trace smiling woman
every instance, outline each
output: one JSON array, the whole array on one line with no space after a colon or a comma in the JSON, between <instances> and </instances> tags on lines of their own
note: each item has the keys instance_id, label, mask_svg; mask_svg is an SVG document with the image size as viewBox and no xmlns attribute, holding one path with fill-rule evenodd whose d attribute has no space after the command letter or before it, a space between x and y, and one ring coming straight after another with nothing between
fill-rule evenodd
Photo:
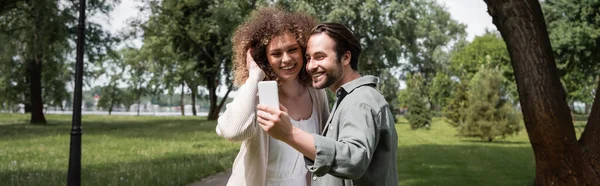
<instances>
[{"instance_id":1,"label":"smiling woman","mask_svg":"<svg viewBox=\"0 0 600 186\"><path fill-rule=\"evenodd\" d=\"M251 14L248 20L238 27L233 37L234 65L235 83L239 88L236 96L219 118L216 130L217 134L231 141L243 141L239 153L234 162L231 176L228 181L228 185L246 185L251 186L278 185L304 186L309 184L309 175L304 162L303 155L283 142L270 137L263 131L256 120L258 100L257 96L259 82L265 80L274 80L278 81L277 92L282 110L287 110L294 126L311 133L320 133L329 114L328 103L325 91L312 88L310 78L305 68L304 54L308 37L308 33L316 23L314 19L304 13L292 13L276 8L260 8Z\"/></svg>"},{"instance_id":2,"label":"smiling woman","mask_svg":"<svg viewBox=\"0 0 600 186\"><path fill-rule=\"evenodd\" d=\"M237 29L233 37L234 66L235 76L234 82L238 87L245 82L249 75L249 72L246 63L247 58L246 53L250 48L252 52L252 57L260 68L264 71L267 77L266 80L276 80L278 75L270 68L267 53L269 43L273 51L269 51L269 57L281 57L277 54L282 54L284 48L280 48L281 43L282 39L291 39L291 43L295 43L298 51L302 55L305 51L308 33L312 27L316 25L316 21L312 17L302 14L291 14L276 8L263 8L253 13L249 19ZM304 68L299 68L299 81L305 85L310 85L310 79ZM288 51L296 47L286 48ZM278 46L274 48L276 42ZM273 43L272 40L277 40Z\"/></svg>"}]
</instances>

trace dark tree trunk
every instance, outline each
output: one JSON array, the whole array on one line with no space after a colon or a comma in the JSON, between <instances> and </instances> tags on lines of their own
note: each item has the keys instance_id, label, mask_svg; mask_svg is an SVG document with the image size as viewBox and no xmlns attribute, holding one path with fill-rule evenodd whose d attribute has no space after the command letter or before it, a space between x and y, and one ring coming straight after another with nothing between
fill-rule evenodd
<instances>
[{"instance_id":1,"label":"dark tree trunk","mask_svg":"<svg viewBox=\"0 0 600 186\"><path fill-rule=\"evenodd\" d=\"M586 126L579 140L579 143L583 148L585 155L590 159L592 167L596 170L600 170L600 81L597 86L596 92L595 99L590 112Z\"/></svg>"},{"instance_id":2,"label":"dark tree trunk","mask_svg":"<svg viewBox=\"0 0 600 186\"><path fill-rule=\"evenodd\" d=\"M220 111L225 102L226 101L229 94L232 90L232 85L230 84L226 93L220 102L217 105L218 98L216 94L216 90L218 85L218 79L214 79L213 81L209 81L208 86L210 103L209 110L208 120L214 120L218 119ZM212 82L214 83L209 83Z\"/></svg>"},{"instance_id":3,"label":"dark tree trunk","mask_svg":"<svg viewBox=\"0 0 600 186\"><path fill-rule=\"evenodd\" d=\"M216 111L217 110L218 111L217 114L218 116L218 114L226 101L230 92L233 90L232 87L233 84L230 84L228 87L228 89L226 93L217 107Z\"/></svg>"},{"instance_id":4,"label":"dark tree trunk","mask_svg":"<svg viewBox=\"0 0 600 186\"><path fill-rule=\"evenodd\" d=\"M46 120L43 111L42 88L42 82L41 78L42 72L42 63L41 59L38 59L30 61L30 91L31 114L30 123L35 124L45 124Z\"/></svg>"},{"instance_id":5,"label":"dark tree trunk","mask_svg":"<svg viewBox=\"0 0 600 186\"><path fill-rule=\"evenodd\" d=\"M212 82L216 80L213 79L211 82L210 80L207 87L209 91L209 105L210 103L209 109L208 120L214 120L218 119L219 110L217 108L217 102L216 87L217 89L216 83Z\"/></svg>"},{"instance_id":6,"label":"dark tree trunk","mask_svg":"<svg viewBox=\"0 0 600 186\"><path fill-rule=\"evenodd\" d=\"M196 105L196 99L197 91L197 87L192 87L194 86L190 87L191 91L191 96L192 106L192 110L193 116L197 116L197 112L195 107Z\"/></svg>"},{"instance_id":7,"label":"dark tree trunk","mask_svg":"<svg viewBox=\"0 0 600 186\"><path fill-rule=\"evenodd\" d=\"M26 103L25 105L24 103L24 113L31 113L31 104L30 103Z\"/></svg>"},{"instance_id":8,"label":"dark tree trunk","mask_svg":"<svg viewBox=\"0 0 600 186\"><path fill-rule=\"evenodd\" d=\"M182 82L182 86L180 98L180 105L181 115L184 116L185 116L184 98L184 89L185 85L183 81Z\"/></svg>"},{"instance_id":9,"label":"dark tree trunk","mask_svg":"<svg viewBox=\"0 0 600 186\"><path fill-rule=\"evenodd\" d=\"M569 107L566 100L566 93L561 85L547 30L541 8L538 0L483 0L487 3L489 13L507 45L513 66L525 124L534 153L536 162L536 172L535 185L600 185L598 170L593 164L586 147L577 142ZM599 134L588 134L596 139ZM597 151L591 153L597 155Z\"/></svg>"}]
</instances>

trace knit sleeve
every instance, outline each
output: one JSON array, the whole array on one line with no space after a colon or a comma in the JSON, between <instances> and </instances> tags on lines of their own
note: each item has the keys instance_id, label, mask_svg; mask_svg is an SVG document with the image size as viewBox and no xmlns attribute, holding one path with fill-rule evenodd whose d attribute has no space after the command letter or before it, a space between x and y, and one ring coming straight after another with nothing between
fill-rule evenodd
<instances>
[{"instance_id":1,"label":"knit sleeve","mask_svg":"<svg viewBox=\"0 0 600 186\"><path fill-rule=\"evenodd\" d=\"M254 136L258 127L256 123L257 90L258 91L257 85L260 80L264 79L265 75L263 71L259 69L255 69L250 71L250 76L242 86L238 89L237 94L231 103L227 104L225 112L219 117L216 129L216 133L220 136L231 141L243 141Z\"/></svg>"}]
</instances>

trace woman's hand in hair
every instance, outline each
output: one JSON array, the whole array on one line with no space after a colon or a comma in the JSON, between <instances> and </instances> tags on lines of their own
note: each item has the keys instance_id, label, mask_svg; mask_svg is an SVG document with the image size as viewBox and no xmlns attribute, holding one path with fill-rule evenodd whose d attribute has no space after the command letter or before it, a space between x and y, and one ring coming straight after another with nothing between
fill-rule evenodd
<instances>
[{"instance_id":1,"label":"woman's hand in hair","mask_svg":"<svg viewBox=\"0 0 600 186\"><path fill-rule=\"evenodd\" d=\"M266 76L264 72L257 64L254 60L251 54L251 50L250 48L247 52L246 63L247 68L249 72L250 77L258 77L259 81L262 81L265 77Z\"/></svg>"}]
</instances>

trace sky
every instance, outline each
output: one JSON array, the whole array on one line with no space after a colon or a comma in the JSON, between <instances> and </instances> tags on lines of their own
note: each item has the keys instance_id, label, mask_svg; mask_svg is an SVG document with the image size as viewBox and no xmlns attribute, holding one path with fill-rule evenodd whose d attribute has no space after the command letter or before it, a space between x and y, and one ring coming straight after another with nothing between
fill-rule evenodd
<instances>
[{"instance_id":1,"label":"sky","mask_svg":"<svg viewBox=\"0 0 600 186\"><path fill-rule=\"evenodd\" d=\"M439 3L444 5L450 13L453 19L466 25L467 38L470 41L476 36L484 34L486 29L495 30L497 28L493 25L491 16L487 12L487 6L483 0L435 0ZM147 17L147 13L142 13L135 7L139 4L139 0L122 0L120 4L110 13L108 17L104 16L100 17L100 16L91 17L92 20L96 20L106 28L115 33L123 29L127 28L127 20L138 17ZM140 47L142 43L140 39L138 39L131 42L135 46ZM223 95L225 91L219 91L219 95ZM404 82L401 82L401 88L405 87ZM235 96L235 92L229 95L231 96ZM97 82L96 82L96 84L102 84Z\"/></svg>"}]
</instances>

